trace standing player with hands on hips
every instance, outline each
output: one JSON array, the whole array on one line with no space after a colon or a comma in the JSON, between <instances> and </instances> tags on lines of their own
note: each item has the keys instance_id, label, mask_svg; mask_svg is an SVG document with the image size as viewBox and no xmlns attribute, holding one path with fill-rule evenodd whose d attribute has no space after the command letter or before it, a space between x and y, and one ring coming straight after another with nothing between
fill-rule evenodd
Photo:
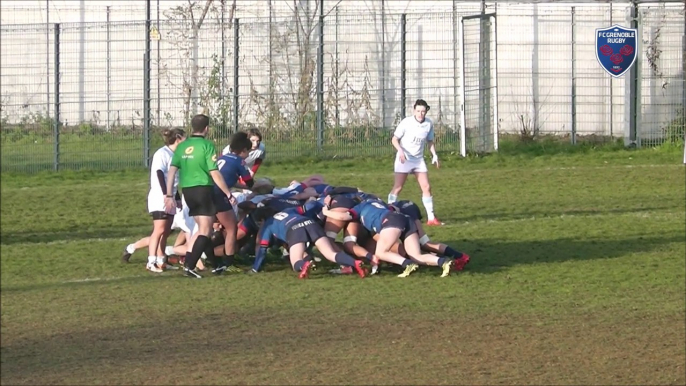
<instances>
[{"instance_id":1,"label":"standing player with hands on hips","mask_svg":"<svg viewBox=\"0 0 686 386\"><path fill-rule=\"evenodd\" d=\"M193 117L191 122L192 130L192 136L178 145L171 162L167 178L167 194L165 200L165 205L170 212L175 205L174 197L168 193L172 191L177 170L179 171L179 186L190 214L194 219L198 228L189 243L190 252L187 253L184 265L184 275L193 278L203 278L195 270L197 263L204 251L210 261L214 262L215 258L211 239L212 225L216 210L213 198L215 184L225 194L232 205L236 205L236 200L232 195L217 167L217 152L213 143L205 138L208 132L210 120L206 115L200 114Z\"/></svg>"},{"instance_id":2,"label":"standing player with hands on hips","mask_svg":"<svg viewBox=\"0 0 686 386\"><path fill-rule=\"evenodd\" d=\"M397 126L392 139L392 143L397 152L394 167L395 176L394 185L388 196L388 203L391 204L397 201L399 195L406 181L408 174L413 173L422 191L422 201L427 213L427 225L444 225L434 216L432 195L428 175L428 170L424 158L425 145L428 144L432 157L432 163L441 168L435 148L433 122L426 115L430 107L424 99L418 99L414 105L413 116L404 118Z\"/></svg>"}]
</instances>

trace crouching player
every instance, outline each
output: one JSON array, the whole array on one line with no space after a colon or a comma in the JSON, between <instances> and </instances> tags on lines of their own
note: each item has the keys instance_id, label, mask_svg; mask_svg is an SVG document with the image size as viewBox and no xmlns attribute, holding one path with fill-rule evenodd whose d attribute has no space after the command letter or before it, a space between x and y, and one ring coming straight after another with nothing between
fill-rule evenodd
<instances>
[{"instance_id":1,"label":"crouching player","mask_svg":"<svg viewBox=\"0 0 686 386\"><path fill-rule=\"evenodd\" d=\"M419 240L422 250L428 252L454 259L453 269L457 271L462 271L466 265L470 261L470 257L466 254L455 250L446 244L436 242L432 242L423 229L421 212L417 204L409 200L401 200L389 205L389 208L407 216L414 222L418 232Z\"/></svg>"},{"instance_id":2,"label":"crouching player","mask_svg":"<svg viewBox=\"0 0 686 386\"><path fill-rule=\"evenodd\" d=\"M449 276L453 260L449 258L422 253L417 229L413 221L404 215L390 210L385 204L377 200L366 200L357 204L351 199L341 197L334 199L339 201L339 206L341 200L348 200L347 206L351 208L344 212L324 208L323 213L326 217L341 221L349 222L353 221L358 222L369 231L379 235L374 256L383 261L396 262L404 258L391 250L397 242L402 241L407 254L414 262L424 265L442 267L441 277ZM328 206L334 198L330 196L324 200ZM407 272L403 272L402 277L409 275L417 266Z\"/></svg>"},{"instance_id":3,"label":"crouching player","mask_svg":"<svg viewBox=\"0 0 686 386\"><path fill-rule=\"evenodd\" d=\"M306 260L305 255L308 243L315 246L326 259L341 265L354 267L360 277L364 278L366 274L362 266L362 262L353 258L344 252L337 252L329 239L325 236L324 231L315 221L290 211L276 213L273 208L267 206L256 209L251 215L260 228L257 238L259 245L253 269L258 272L266 256L267 250L273 243L288 245L290 261L295 272L299 272L299 278L303 279L307 277L312 264L312 260Z\"/></svg>"}]
</instances>

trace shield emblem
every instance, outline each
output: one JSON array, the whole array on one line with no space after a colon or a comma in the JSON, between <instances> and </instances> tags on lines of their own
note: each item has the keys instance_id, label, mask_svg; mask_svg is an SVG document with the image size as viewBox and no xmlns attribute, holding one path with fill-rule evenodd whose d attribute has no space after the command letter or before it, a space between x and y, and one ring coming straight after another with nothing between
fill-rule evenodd
<instances>
[{"instance_id":1,"label":"shield emblem","mask_svg":"<svg viewBox=\"0 0 686 386\"><path fill-rule=\"evenodd\" d=\"M636 60L637 52L637 29L626 28L619 25L614 25L610 27L601 29L596 29L596 56L602 68L612 76L616 78L620 77L629 70Z\"/></svg>"}]
</instances>

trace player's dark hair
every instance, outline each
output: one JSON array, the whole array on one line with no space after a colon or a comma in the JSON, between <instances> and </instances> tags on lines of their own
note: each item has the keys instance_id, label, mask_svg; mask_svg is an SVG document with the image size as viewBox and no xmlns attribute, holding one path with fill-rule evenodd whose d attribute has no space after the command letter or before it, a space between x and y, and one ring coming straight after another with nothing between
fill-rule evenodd
<instances>
[{"instance_id":1,"label":"player's dark hair","mask_svg":"<svg viewBox=\"0 0 686 386\"><path fill-rule=\"evenodd\" d=\"M421 99L417 99L413 107L414 108L416 109L417 106L423 106L425 107L427 112L430 110L430 107L425 100Z\"/></svg>"},{"instance_id":2,"label":"player's dark hair","mask_svg":"<svg viewBox=\"0 0 686 386\"><path fill-rule=\"evenodd\" d=\"M252 143L249 138L248 133L241 131L235 133L231 136L229 145L232 152L236 154L239 154L244 151L249 151L252 147Z\"/></svg>"},{"instance_id":3,"label":"player's dark hair","mask_svg":"<svg viewBox=\"0 0 686 386\"><path fill-rule=\"evenodd\" d=\"M255 222L261 222L273 216L277 213L276 209L270 206L264 206L256 208L253 212L252 210L251 216Z\"/></svg>"},{"instance_id":4,"label":"player's dark hair","mask_svg":"<svg viewBox=\"0 0 686 386\"><path fill-rule=\"evenodd\" d=\"M247 133L248 133L248 137L257 136L260 142L262 141L262 137L261 133L258 129L252 128L253 129L249 129Z\"/></svg>"},{"instance_id":5,"label":"player's dark hair","mask_svg":"<svg viewBox=\"0 0 686 386\"><path fill-rule=\"evenodd\" d=\"M173 145L176 141L177 139L181 139L185 137L186 135L185 131L183 129L179 128L175 128L173 129L165 129L162 133L162 137L163 135L165 145L170 146L168 145Z\"/></svg>"},{"instance_id":6,"label":"player's dark hair","mask_svg":"<svg viewBox=\"0 0 686 386\"><path fill-rule=\"evenodd\" d=\"M193 117L191 121L192 132L195 134L196 133L200 133L204 131L209 125L210 121L209 117L203 114L198 114Z\"/></svg>"}]
</instances>

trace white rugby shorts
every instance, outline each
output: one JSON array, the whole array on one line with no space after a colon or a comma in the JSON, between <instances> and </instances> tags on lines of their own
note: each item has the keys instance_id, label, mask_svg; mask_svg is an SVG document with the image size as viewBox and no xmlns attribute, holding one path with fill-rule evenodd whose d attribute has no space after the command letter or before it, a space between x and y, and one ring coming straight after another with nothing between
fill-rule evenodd
<instances>
[{"instance_id":1,"label":"white rugby shorts","mask_svg":"<svg viewBox=\"0 0 686 386\"><path fill-rule=\"evenodd\" d=\"M151 190L148 195L148 212L151 213L159 211L160 212L167 212L165 205L165 196L156 193Z\"/></svg>"},{"instance_id":2,"label":"white rugby shorts","mask_svg":"<svg viewBox=\"0 0 686 386\"><path fill-rule=\"evenodd\" d=\"M406 159L405 163L401 163L398 153L396 156L394 166L394 173L404 173L408 174L417 172L421 173L424 172L428 172L427 166L423 157L421 158L410 158Z\"/></svg>"}]
</instances>

